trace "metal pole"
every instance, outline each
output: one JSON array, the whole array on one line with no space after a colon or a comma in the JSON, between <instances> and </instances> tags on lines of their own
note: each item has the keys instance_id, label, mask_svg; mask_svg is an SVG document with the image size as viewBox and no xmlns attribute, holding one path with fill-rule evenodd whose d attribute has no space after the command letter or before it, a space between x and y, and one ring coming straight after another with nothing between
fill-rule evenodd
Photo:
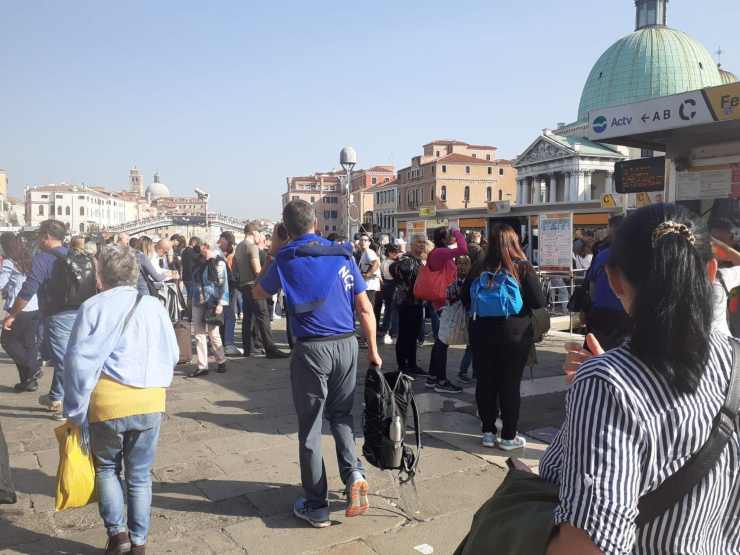
<instances>
[{"instance_id":1,"label":"metal pole","mask_svg":"<svg viewBox=\"0 0 740 555\"><path fill-rule=\"evenodd\" d=\"M347 236L347 240L351 242L353 238L351 234L351 219L350 215L351 199L351 170L348 166L346 169L347 175Z\"/></svg>"}]
</instances>

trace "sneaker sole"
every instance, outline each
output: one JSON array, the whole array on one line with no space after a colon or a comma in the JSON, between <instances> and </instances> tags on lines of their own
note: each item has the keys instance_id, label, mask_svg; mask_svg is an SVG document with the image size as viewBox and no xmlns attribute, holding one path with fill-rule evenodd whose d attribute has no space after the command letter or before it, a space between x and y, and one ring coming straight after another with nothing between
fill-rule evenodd
<instances>
[{"instance_id":1,"label":"sneaker sole","mask_svg":"<svg viewBox=\"0 0 740 555\"><path fill-rule=\"evenodd\" d=\"M435 387L434 390L436 393L449 394L458 394L462 393L462 391L454 390L449 390Z\"/></svg>"},{"instance_id":2,"label":"sneaker sole","mask_svg":"<svg viewBox=\"0 0 740 555\"><path fill-rule=\"evenodd\" d=\"M331 521L315 521L311 519L305 515L301 513L294 508L293 510L294 516L308 523L315 528L326 528L331 525Z\"/></svg>"},{"instance_id":3,"label":"sneaker sole","mask_svg":"<svg viewBox=\"0 0 740 555\"><path fill-rule=\"evenodd\" d=\"M500 443L498 445L499 450L508 451L506 452L513 451L523 449L526 447L526 443L520 446L505 446Z\"/></svg>"},{"instance_id":4,"label":"sneaker sole","mask_svg":"<svg viewBox=\"0 0 740 555\"><path fill-rule=\"evenodd\" d=\"M345 516L349 518L359 516L367 512L369 508L369 502L368 498L369 486L366 480L357 480L352 485L350 489L348 503L345 513Z\"/></svg>"}]
</instances>

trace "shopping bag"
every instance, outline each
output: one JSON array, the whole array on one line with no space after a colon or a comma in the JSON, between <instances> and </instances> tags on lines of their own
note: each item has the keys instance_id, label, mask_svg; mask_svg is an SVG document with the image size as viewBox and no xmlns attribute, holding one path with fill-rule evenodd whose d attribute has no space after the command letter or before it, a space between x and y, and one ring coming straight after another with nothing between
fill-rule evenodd
<instances>
[{"instance_id":1,"label":"shopping bag","mask_svg":"<svg viewBox=\"0 0 740 555\"><path fill-rule=\"evenodd\" d=\"M84 507L95 500L95 471L91 453L84 453L81 444L80 428L66 423L54 430L59 444L59 462L57 474L55 510L60 511L72 508Z\"/></svg>"},{"instance_id":2,"label":"shopping bag","mask_svg":"<svg viewBox=\"0 0 740 555\"><path fill-rule=\"evenodd\" d=\"M419 300L432 302L437 310L445 303L447 289L452 282L454 282L457 276L457 267L453 264L446 264L442 270L438 271L433 271L429 269L427 265L421 266L413 290L414 297Z\"/></svg>"},{"instance_id":3,"label":"shopping bag","mask_svg":"<svg viewBox=\"0 0 740 555\"><path fill-rule=\"evenodd\" d=\"M459 301L444 307L440 319L440 325L438 337L441 342L449 346L454 345L468 345L468 334L467 325L468 315L462 303Z\"/></svg>"}]
</instances>

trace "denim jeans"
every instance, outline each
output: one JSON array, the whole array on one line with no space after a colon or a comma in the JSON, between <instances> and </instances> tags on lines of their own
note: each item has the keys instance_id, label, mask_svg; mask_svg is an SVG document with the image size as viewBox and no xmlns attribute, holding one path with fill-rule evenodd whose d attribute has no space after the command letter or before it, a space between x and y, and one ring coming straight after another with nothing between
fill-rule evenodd
<instances>
[{"instance_id":1,"label":"denim jeans","mask_svg":"<svg viewBox=\"0 0 740 555\"><path fill-rule=\"evenodd\" d=\"M382 333L390 333L391 336L396 337L398 333L398 312L397 307L394 301L394 294L396 286L393 282L385 282L382 292L383 296L384 310L382 323L380 328Z\"/></svg>"},{"instance_id":2,"label":"denim jeans","mask_svg":"<svg viewBox=\"0 0 740 555\"><path fill-rule=\"evenodd\" d=\"M154 462L159 436L162 413L152 413L125 417L91 424L90 429L91 447L96 470L96 485L99 502L99 510L109 536L128 531L133 545L145 545L149 529L152 495L151 468ZM119 476L123 468L126 492ZM128 504L127 519L124 513L125 498Z\"/></svg>"},{"instance_id":3,"label":"denim jeans","mask_svg":"<svg viewBox=\"0 0 740 555\"><path fill-rule=\"evenodd\" d=\"M224 306L224 335L223 340L224 346L234 345L235 328L236 320L233 303L227 306Z\"/></svg>"},{"instance_id":4,"label":"denim jeans","mask_svg":"<svg viewBox=\"0 0 740 555\"><path fill-rule=\"evenodd\" d=\"M53 368L53 377L49 395L50 401L61 401L64 397L63 377L64 371L64 360L71 332L77 316L77 310L65 311L47 317L46 324L46 334L52 360Z\"/></svg>"}]
</instances>

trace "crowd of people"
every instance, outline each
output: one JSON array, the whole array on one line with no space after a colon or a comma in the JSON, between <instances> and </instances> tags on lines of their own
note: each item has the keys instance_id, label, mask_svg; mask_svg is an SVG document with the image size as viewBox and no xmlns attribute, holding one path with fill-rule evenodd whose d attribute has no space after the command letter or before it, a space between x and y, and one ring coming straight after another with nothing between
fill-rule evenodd
<instances>
[{"instance_id":1,"label":"crowd of people","mask_svg":"<svg viewBox=\"0 0 740 555\"><path fill-rule=\"evenodd\" d=\"M396 368L404 374L424 378L424 385L440 394L455 395L473 383L483 447L519 451L527 445L518 428L522 374L537 338L534 314L549 304L536 269L528 260L517 231L507 224L492 225L487 237L444 226L404 241L362 233L354 239L316 234L313 206L297 199L284 206L283 220L269 237L250 224L241 243L228 231L214 243L196 238L110 237L103 243L67 236L64 226L53 219L41 223L36 246L13 234L0 234L3 257L0 280L6 314L0 342L19 369L18 393L37 391L44 361L53 365L52 389L41 398L53 417L89 431L101 512L109 537L107 553L145 553L151 498L151 472L168 388L184 347L173 326L189 320L196 353L191 379L207 374L212 356L218 373L226 372L228 356L290 358L290 379L297 416L302 495L292 506L295 516L318 528L330 526L327 477L321 452L322 421L328 419L347 496L347 518L367 512L369 485L354 443L353 407L361 349L370 365L382 366L378 342L394 346ZM597 241L583 234L574 239L574 267L585 271L587 341L569 349L565 373L573 384L568 394L564 426L542 461L541 476L561 486L561 504L554 516L560 529L550 553L593 545L608 553L612 546L642 545L643 552L665 553L694 544L696 536L683 534L690 523L707 531L719 522L738 527L725 519L738 502L737 433L720 471L708 473L711 487L692 492L689 505L668 514L659 538L636 526L636 501L680 465L706 438L728 382L732 361L729 335L736 334L740 255L731 222L714 221L711 230L680 207L659 205L611 220L608 233ZM290 353L278 348L270 326L276 311L286 318ZM426 338L429 319L433 341L428 370L419 367L417 355ZM449 346L466 348L455 380L448 371ZM237 320L242 319L242 349L235 345ZM128 472L120 483L121 458Z\"/></svg>"}]
</instances>

